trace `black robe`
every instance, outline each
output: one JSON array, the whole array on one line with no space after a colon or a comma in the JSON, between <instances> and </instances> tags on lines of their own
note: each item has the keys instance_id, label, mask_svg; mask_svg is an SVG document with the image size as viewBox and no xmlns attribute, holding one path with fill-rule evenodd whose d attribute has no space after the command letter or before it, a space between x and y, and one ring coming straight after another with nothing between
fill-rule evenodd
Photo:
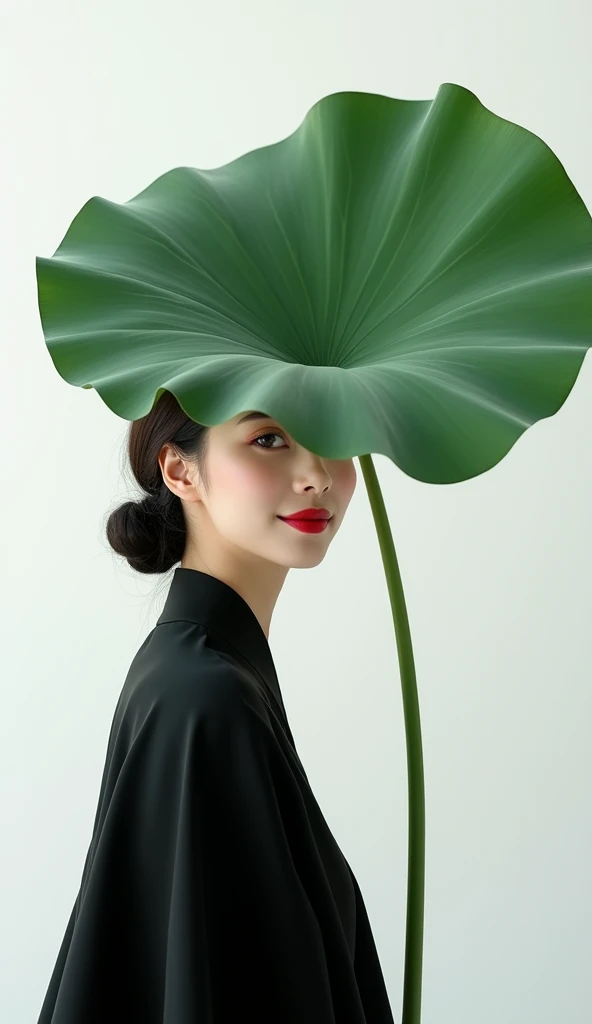
<instances>
[{"instance_id":1,"label":"black robe","mask_svg":"<svg viewBox=\"0 0 592 1024\"><path fill-rule=\"evenodd\" d=\"M177 567L161 615L133 659L114 712L92 836L78 891L37 1024L319 1024L394 1024L382 972L360 888L324 818L295 749L267 638L248 604L230 585L197 570Z\"/></svg>"}]
</instances>

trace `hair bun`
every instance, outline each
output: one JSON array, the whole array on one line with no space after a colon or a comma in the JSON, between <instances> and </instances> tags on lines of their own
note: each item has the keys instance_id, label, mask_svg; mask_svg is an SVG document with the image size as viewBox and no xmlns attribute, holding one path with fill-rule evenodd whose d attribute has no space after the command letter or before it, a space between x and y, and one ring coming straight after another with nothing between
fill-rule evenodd
<instances>
[{"instance_id":1,"label":"hair bun","mask_svg":"<svg viewBox=\"0 0 592 1024\"><path fill-rule=\"evenodd\" d=\"M165 390L145 416L130 422L128 433L127 452L134 481L144 495L140 500L127 500L109 514L105 526L108 542L115 552L125 558L133 569L146 574L165 573L183 559L187 542L187 523L182 500L170 490L164 479L160 458L164 445L172 446L176 454L195 465L199 469L201 482L207 492L208 486L206 456L210 428L194 421L185 413L172 393Z\"/></svg>"},{"instance_id":2,"label":"hair bun","mask_svg":"<svg viewBox=\"0 0 592 1024\"><path fill-rule=\"evenodd\" d=\"M106 526L107 539L114 551L126 558L130 567L144 574L164 573L183 557L186 538L185 524L179 499L167 489L168 500L162 501L157 494L146 494L142 499L125 501L110 513Z\"/></svg>"},{"instance_id":3,"label":"hair bun","mask_svg":"<svg viewBox=\"0 0 592 1024\"><path fill-rule=\"evenodd\" d=\"M138 501L132 502L130 503L138 506L138 509L145 513L154 513L158 504L158 496L153 494L148 494Z\"/></svg>"}]
</instances>

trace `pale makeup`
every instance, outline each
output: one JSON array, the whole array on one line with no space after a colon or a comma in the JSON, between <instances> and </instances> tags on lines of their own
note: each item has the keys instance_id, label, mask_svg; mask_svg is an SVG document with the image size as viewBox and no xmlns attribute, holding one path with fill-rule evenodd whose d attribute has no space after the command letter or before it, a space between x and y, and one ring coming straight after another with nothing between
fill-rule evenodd
<instances>
[{"instance_id":1,"label":"pale makeup","mask_svg":"<svg viewBox=\"0 0 592 1024\"><path fill-rule=\"evenodd\" d=\"M166 484L183 499L188 523L188 541L182 565L200 569L227 581L244 595L249 592L260 610L262 625L269 627L272 608L290 568L310 568L320 564L340 526L356 486L357 476L353 459L333 460L316 455L297 443L278 421L254 411L241 413L224 423L211 427L206 461L209 490L202 488L196 469L176 457L172 449L164 448L159 459ZM327 508L333 516L324 532L312 534L301 532L278 519L310 507Z\"/></svg>"}]
</instances>

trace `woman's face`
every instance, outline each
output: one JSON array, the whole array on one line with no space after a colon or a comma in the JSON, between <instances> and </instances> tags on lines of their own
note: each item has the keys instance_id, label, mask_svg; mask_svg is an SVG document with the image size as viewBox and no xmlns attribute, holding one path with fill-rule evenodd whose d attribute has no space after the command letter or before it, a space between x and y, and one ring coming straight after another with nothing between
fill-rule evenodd
<instances>
[{"instance_id":1,"label":"woman's face","mask_svg":"<svg viewBox=\"0 0 592 1024\"><path fill-rule=\"evenodd\" d=\"M213 545L222 545L226 556L246 553L288 568L311 567L320 563L340 526L356 486L357 477L353 459L335 460L325 459L300 446L277 421L260 413L240 413L227 422L210 428L206 461L208 489L202 487L197 470L192 476L196 494L185 505L186 512L195 525L195 542L206 558ZM318 533L302 532L278 518L313 507L326 509L332 515L325 529Z\"/></svg>"}]
</instances>

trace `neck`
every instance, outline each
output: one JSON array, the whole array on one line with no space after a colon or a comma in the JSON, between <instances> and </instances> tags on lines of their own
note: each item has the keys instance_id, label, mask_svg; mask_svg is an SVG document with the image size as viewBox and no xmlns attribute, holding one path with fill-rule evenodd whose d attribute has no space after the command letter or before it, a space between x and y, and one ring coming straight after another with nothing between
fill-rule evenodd
<instances>
[{"instance_id":1,"label":"neck","mask_svg":"<svg viewBox=\"0 0 592 1024\"><path fill-rule=\"evenodd\" d=\"M212 555L209 551L207 561L198 553L187 548L181 562L181 567L197 570L217 578L231 587L246 601L256 617L267 639L269 635L272 615L278 598L290 568L249 556L231 557L222 552Z\"/></svg>"}]
</instances>

